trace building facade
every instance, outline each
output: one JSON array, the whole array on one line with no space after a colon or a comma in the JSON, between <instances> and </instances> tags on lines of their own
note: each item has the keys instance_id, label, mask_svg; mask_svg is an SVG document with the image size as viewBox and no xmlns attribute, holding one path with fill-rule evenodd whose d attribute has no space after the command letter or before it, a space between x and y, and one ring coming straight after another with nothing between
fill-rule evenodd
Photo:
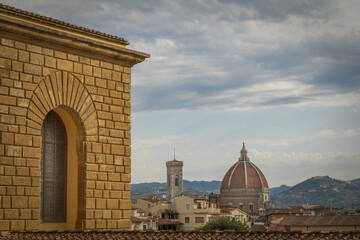
<instances>
[{"instance_id":1,"label":"building facade","mask_svg":"<svg viewBox=\"0 0 360 240\"><path fill-rule=\"evenodd\" d=\"M183 193L183 162L181 161L175 160L174 156L174 160L166 162L167 172L167 199L169 200L177 196L181 196Z\"/></svg>"},{"instance_id":2,"label":"building facade","mask_svg":"<svg viewBox=\"0 0 360 240\"><path fill-rule=\"evenodd\" d=\"M130 128L131 96L131 67L149 57L149 55L125 48L128 42L121 38L109 35L17 9L0 4L0 132L0 231L17 230L79 230L102 229L130 229L130 216L131 138Z\"/></svg>"}]
</instances>

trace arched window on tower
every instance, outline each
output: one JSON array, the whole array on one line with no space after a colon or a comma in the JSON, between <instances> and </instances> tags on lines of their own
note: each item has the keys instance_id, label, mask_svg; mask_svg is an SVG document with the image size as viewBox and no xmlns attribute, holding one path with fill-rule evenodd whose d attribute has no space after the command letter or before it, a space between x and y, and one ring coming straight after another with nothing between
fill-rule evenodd
<instances>
[{"instance_id":1,"label":"arched window on tower","mask_svg":"<svg viewBox=\"0 0 360 240\"><path fill-rule=\"evenodd\" d=\"M179 177L177 174L175 177L175 186L179 186Z\"/></svg>"},{"instance_id":2,"label":"arched window on tower","mask_svg":"<svg viewBox=\"0 0 360 240\"><path fill-rule=\"evenodd\" d=\"M45 118L42 127L41 133L42 137L41 160L41 204L40 213L42 222L66 222L66 195L67 173L66 175L67 167L67 134L63 123L60 117L54 111L50 111Z\"/></svg>"},{"instance_id":3,"label":"arched window on tower","mask_svg":"<svg viewBox=\"0 0 360 240\"><path fill-rule=\"evenodd\" d=\"M239 203L238 208L241 210L243 210L243 203Z\"/></svg>"}]
</instances>

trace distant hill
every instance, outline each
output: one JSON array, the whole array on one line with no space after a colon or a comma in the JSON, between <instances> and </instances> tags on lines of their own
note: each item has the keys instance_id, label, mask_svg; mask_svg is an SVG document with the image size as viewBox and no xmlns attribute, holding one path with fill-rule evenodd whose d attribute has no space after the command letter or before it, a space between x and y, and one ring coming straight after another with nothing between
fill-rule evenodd
<instances>
[{"instance_id":1,"label":"distant hill","mask_svg":"<svg viewBox=\"0 0 360 240\"><path fill-rule=\"evenodd\" d=\"M325 176L317 176L306 180L286 190L272 196L271 203L276 207L286 207L292 205L300 205L304 203L307 203L311 205L319 205L339 207L349 209L360 207L360 184L358 180L351 181L347 182Z\"/></svg>"},{"instance_id":2,"label":"distant hill","mask_svg":"<svg viewBox=\"0 0 360 240\"><path fill-rule=\"evenodd\" d=\"M288 190L288 189L292 187L286 185L282 185L279 187L275 187L270 189L270 197L271 197L284 191Z\"/></svg>"},{"instance_id":3,"label":"distant hill","mask_svg":"<svg viewBox=\"0 0 360 240\"><path fill-rule=\"evenodd\" d=\"M321 205L339 207L350 209L360 207L360 178L349 181L343 181L328 177L329 176L317 176L304 181L292 187L285 185L278 186L270 189L271 198L270 199L274 207L286 207L290 205L300 205L304 203L308 203L312 205ZM146 198L149 196L157 196L159 197L166 196L166 183L153 182L151 183L146 183L132 184L131 199L134 203L139 198ZM212 192L215 193L219 193L220 189L221 181L193 181L183 180L184 190L184 195L191 196L200 195L198 196L208 195Z\"/></svg>"},{"instance_id":4,"label":"distant hill","mask_svg":"<svg viewBox=\"0 0 360 240\"><path fill-rule=\"evenodd\" d=\"M131 199L134 203L139 198L145 198L149 196L154 196L161 197L166 194L167 188L167 184L165 183L151 182L153 183L144 183L132 184L131 195ZM212 192L215 193L219 193L220 189L221 181L193 181L183 180L184 195L188 196L192 196L199 195L199 196L208 195Z\"/></svg>"},{"instance_id":5,"label":"distant hill","mask_svg":"<svg viewBox=\"0 0 360 240\"><path fill-rule=\"evenodd\" d=\"M360 182L360 178L358 178L350 181L351 183L355 183L359 184Z\"/></svg>"}]
</instances>

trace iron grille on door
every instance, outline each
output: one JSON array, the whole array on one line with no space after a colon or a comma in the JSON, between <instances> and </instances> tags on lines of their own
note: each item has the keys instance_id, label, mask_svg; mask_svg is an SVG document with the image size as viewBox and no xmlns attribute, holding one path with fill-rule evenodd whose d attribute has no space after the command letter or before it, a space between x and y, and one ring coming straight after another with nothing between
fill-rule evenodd
<instances>
[{"instance_id":1,"label":"iron grille on door","mask_svg":"<svg viewBox=\"0 0 360 240\"><path fill-rule=\"evenodd\" d=\"M45 118L43 123L41 132L42 136L41 163L41 218L42 222L66 222L66 187L67 177L66 173L67 167L66 168L67 156L67 139L66 130L61 119L54 111L50 111Z\"/></svg>"}]
</instances>

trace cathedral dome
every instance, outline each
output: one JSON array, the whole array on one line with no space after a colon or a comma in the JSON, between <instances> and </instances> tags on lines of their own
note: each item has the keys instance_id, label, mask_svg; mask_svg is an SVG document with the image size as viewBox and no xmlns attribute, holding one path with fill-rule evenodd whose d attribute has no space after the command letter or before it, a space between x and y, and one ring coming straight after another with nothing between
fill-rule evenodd
<instances>
[{"instance_id":1,"label":"cathedral dome","mask_svg":"<svg viewBox=\"0 0 360 240\"><path fill-rule=\"evenodd\" d=\"M226 173L222 181L221 190L226 189L234 189L257 188L268 188L268 184L266 179L264 175L261 171L255 164L251 162L247 155L247 151L245 148L245 142L241 151L241 155L239 159Z\"/></svg>"}]
</instances>

